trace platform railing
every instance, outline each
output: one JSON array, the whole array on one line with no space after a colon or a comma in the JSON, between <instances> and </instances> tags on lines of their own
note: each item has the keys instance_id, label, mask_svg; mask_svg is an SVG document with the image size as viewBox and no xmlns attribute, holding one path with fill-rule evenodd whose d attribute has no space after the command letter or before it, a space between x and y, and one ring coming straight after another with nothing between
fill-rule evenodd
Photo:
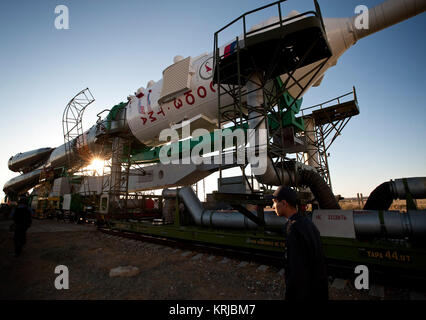
<instances>
[{"instance_id":1,"label":"platform railing","mask_svg":"<svg viewBox=\"0 0 426 320\"><path fill-rule=\"evenodd\" d=\"M247 12L243 14L226 25L217 31L216 31L214 35L213 64L215 67L217 61L225 55L220 56L219 51L219 34L233 25L238 22L242 20L243 28L243 38L245 43L247 36L248 36L254 33L257 33L263 30L271 28L279 25L281 27L287 22L298 19L298 18L309 15L313 15L319 18L324 30L325 30L321 12L317 0L313 0L315 7L315 11L311 10L288 18L283 20L281 6L281 4L288 0L281 0L255 9ZM247 31L247 16L271 7L277 6L278 10L279 20L276 22L257 29L251 31ZM238 40L238 36L236 39Z\"/></svg>"},{"instance_id":2,"label":"platform railing","mask_svg":"<svg viewBox=\"0 0 426 320\"><path fill-rule=\"evenodd\" d=\"M320 110L329 107L333 105L338 105L345 102L351 101L355 101L356 104L358 104L357 98L356 91L355 87L353 87L352 91L349 92L337 97L315 105L304 108L303 108L299 111L301 112L303 117L304 116L308 115L311 113L306 113L307 110L313 110L311 111ZM350 95L354 98L351 100L347 100Z\"/></svg>"}]
</instances>

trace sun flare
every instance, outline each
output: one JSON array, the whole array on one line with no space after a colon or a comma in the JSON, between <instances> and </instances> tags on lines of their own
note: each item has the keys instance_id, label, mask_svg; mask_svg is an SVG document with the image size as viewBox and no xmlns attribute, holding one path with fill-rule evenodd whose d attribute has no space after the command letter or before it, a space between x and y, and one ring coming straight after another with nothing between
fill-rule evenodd
<instances>
[{"instance_id":1,"label":"sun flare","mask_svg":"<svg viewBox=\"0 0 426 320\"><path fill-rule=\"evenodd\" d=\"M104 162L103 160L98 158L94 158L91 162L86 168L87 170L91 170L98 175L102 175L104 166Z\"/></svg>"}]
</instances>

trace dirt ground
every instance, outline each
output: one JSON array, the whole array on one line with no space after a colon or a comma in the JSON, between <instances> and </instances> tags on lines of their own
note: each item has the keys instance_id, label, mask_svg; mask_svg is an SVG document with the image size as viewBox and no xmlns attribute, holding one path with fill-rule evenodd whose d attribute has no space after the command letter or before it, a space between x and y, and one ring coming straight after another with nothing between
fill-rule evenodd
<instances>
[{"instance_id":1,"label":"dirt ground","mask_svg":"<svg viewBox=\"0 0 426 320\"><path fill-rule=\"evenodd\" d=\"M93 225L78 225L47 220L33 220L33 224L27 235L27 244L22 255L14 258L13 249L13 233L7 231L11 221L0 221L0 299L46 299L50 300L75 299L102 299L199 300L234 300L238 299L251 300L283 300L285 289L283 271L272 267L266 267L249 261L245 263L231 259L188 251L126 239L122 239L102 233ZM381 299L370 295L364 291L358 291L349 283L342 290L330 286L330 299ZM53 272L58 265L66 265L69 271L69 290L57 290L54 285L55 278L59 275ZM109 274L110 270L119 266L136 266L141 272L133 277L110 278ZM407 299L407 294L399 292L395 298Z\"/></svg>"}]
</instances>

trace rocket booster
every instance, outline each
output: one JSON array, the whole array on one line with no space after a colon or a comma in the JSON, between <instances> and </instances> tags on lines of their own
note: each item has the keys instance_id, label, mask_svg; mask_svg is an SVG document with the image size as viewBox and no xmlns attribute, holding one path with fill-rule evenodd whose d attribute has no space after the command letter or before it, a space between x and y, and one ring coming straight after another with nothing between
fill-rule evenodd
<instances>
[{"instance_id":1,"label":"rocket booster","mask_svg":"<svg viewBox=\"0 0 426 320\"><path fill-rule=\"evenodd\" d=\"M186 120L193 122L197 121L199 127L210 128L217 126L217 86L213 82L214 69L213 60L213 53L205 53L198 56L184 58L176 55L173 64L163 71L163 78L157 82L150 81L145 88L141 87L134 94L128 97L128 102L125 108L126 122L119 126L124 130L130 130L131 134L140 142L148 146L154 146L165 142L159 141L159 135L162 130L172 127ZM288 81L288 93L293 97L302 97L311 86L319 86L326 71L331 67L335 65L342 54L360 39L426 11L426 0L389 0L377 6L368 10L368 29L356 28L357 16L346 18L324 18L324 26L332 55L308 86L308 78L299 80L303 89L296 85L292 86L293 80L288 80L286 75L280 75L283 82ZM61 145L54 150L44 151L43 156L49 153L50 157L45 161L45 165L53 168L64 165L66 160L65 145ZM33 174L28 184L22 184L19 178L28 175L28 170L21 169L26 175L15 177L6 183L3 190L6 194L10 191L16 191L18 183L27 190L35 185ZM98 153L96 142L97 127L94 126L84 133L84 147ZM319 65L323 60L298 68L292 76L297 79ZM254 26L251 30L255 30L278 21L278 17L272 17L258 25ZM228 95L223 95L220 103L227 104L232 103L232 98ZM229 47L229 43L219 48L221 56ZM9 164L14 163L18 160L19 154L10 159ZM29 162L25 164L34 171L33 163ZM287 17L291 17L299 13L292 11ZM15 168L8 166L12 171ZM191 124L192 130L196 128Z\"/></svg>"},{"instance_id":2,"label":"rocket booster","mask_svg":"<svg viewBox=\"0 0 426 320\"><path fill-rule=\"evenodd\" d=\"M10 158L8 162L8 166L10 170L17 172L21 171L25 173L35 168L38 164L41 165L41 163L45 162L52 152L54 148L41 148L39 149L33 150L18 154Z\"/></svg>"}]
</instances>

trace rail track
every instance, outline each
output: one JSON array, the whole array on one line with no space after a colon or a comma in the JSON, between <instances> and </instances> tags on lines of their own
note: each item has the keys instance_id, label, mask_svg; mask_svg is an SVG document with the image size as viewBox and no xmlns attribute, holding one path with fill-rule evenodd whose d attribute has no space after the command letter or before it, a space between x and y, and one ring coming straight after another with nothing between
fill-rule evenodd
<instances>
[{"instance_id":1,"label":"rail track","mask_svg":"<svg viewBox=\"0 0 426 320\"><path fill-rule=\"evenodd\" d=\"M203 254L211 256L221 257L224 259L231 259L240 263L251 262L255 263L264 268L264 266L273 267L278 270L284 276L284 260L282 254L238 248L216 245L163 237L159 237L140 233L114 230L107 227L97 227L100 232L119 238L124 238L182 250L186 252L193 252L196 254ZM393 269L386 268L380 269L375 265L374 270L370 270L370 276L371 282L380 286L413 290L423 290L426 286L426 275L413 274ZM354 272L356 265L352 263L328 260L327 266L330 283L332 283L336 280L341 283L345 282L353 284L356 276ZM94 219L87 219L81 223L95 223ZM65 221L66 223L66 219L57 219ZM72 223L77 223L72 221L68 221ZM336 286L340 288L341 284Z\"/></svg>"},{"instance_id":2,"label":"rail track","mask_svg":"<svg viewBox=\"0 0 426 320\"><path fill-rule=\"evenodd\" d=\"M207 244L196 243L180 240L178 241L173 239L161 237L157 237L136 233L113 230L106 228L97 228L101 232L119 237L142 241L175 248L185 250L193 251L199 253L215 255L236 260L247 261L251 261L265 265L272 266L278 268L284 268L284 261L282 255L273 255L261 252L257 252L248 250L244 250L227 247L206 245Z\"/></svg>"},{"instance_id":3,"label":"rail track","mask_svg":"<svg viewBox=\"0 0 426 320\"><path fill-rule=\"evenodd\" d=\"M208 245L204 244L161 237L157 237L136 233L113 230L103 227L97 228L102 233L116 237L145 242L155 245L174 248L188 254L192 253L191 256L199 258L203 255L222 257L224 262L231 259L241 265L252 263L259 264L258 269L261 270L273 267L279 274L284 276L284 260L282 255L278 255L267 252L259 252L251 250L243 250L240 248L234 248ZM416 299L426 299L426 276L422 276L402 273L398 270L382 269L375 269L370 271L370 282L372 295L380 298L384 298L384 291L408 290L408 296L412 296ZM339 289L344 289L349 283L353 287L354 281L357 274L354 273L355 264L339 262L328 260L328 273L330 286Z\"/></svg>"}]
</instances>

